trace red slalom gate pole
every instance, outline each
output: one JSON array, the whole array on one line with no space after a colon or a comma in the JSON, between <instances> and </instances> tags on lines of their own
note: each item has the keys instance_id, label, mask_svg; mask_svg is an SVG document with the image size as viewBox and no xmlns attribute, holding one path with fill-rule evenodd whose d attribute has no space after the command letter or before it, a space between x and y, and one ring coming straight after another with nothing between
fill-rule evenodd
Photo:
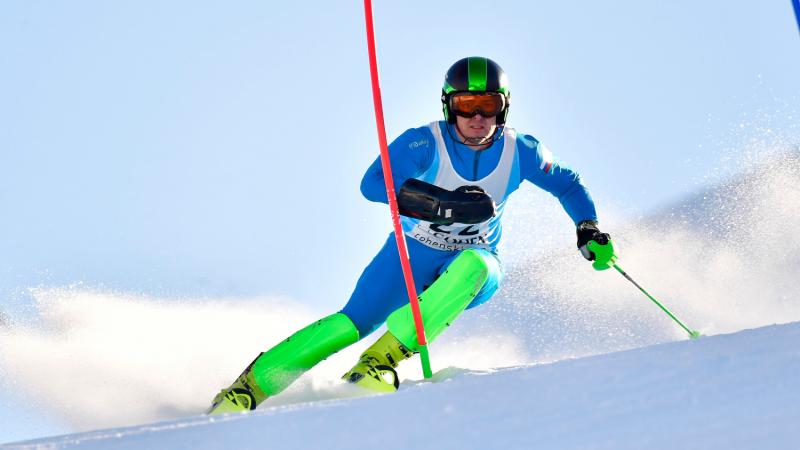
<instances>
[{"instance_id":1,"label":"red slalom gate pole","mask_svg":"<svg viewBox=\"0 0 800 450\"><path fill-rule=\"evenodd\" d=\"M400 220L391 168L384 122L375 41L372 7L372 0L364 0L368 50L369 57L373 98L380 148L381 162L391 215L404 278L413 315L422 364L424 378L430 378L432 374L423 321L412 273L405 237Z\"/></svg>"}]
</instances>

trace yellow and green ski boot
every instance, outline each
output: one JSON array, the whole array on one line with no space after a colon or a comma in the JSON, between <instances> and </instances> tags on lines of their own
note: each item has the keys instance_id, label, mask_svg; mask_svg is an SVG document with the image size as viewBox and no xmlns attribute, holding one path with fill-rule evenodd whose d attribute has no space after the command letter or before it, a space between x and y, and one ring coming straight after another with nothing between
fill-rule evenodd
<instances>
[{"instance_id":1,"label":"yellow and green ski boot","mask_svg":"<svg viewBox=\"0 0 800 450\"><path fill-rule=\"evenodd\" d=\"M387 332L361 355L357 364L341 378L346 381L376 392L395 392L399 386L399 379L395 369L400 362L411 357L413 353L396 339L390 332Z\"/></svg>"},{"instance_id":2,"label":"yellow and green ski boot","mask_svg":"<svg viewBox=\"0 0 800 450\"><path fill-rule=\"evenodd\" d=\"M251 393L245 389L239 388L230 388L222 390L212 401L212 405L206 412L207 415L212 415L244 412L254 410L256 405L255 399Z\"/></svg>"},{"instance_id":3,"label":"yellow and green ski boot","mask_svg":"<svg viewBox=\"0 0 800 450\"><path fill-rule=\"evenodd\" d=\"M207 415L213 415L231 413L240 413L255 410L257 405L264 401L267 397L261 390L255 382L252 376L251 364L234 382L231 386L221 391L212 401L212 405L206 412Z\"/></svg>"},{"instance_id":4,"label":"yellow and green ski boot","mask_svg":"<svg viewBox=\"0 0 800 450\"><path fill-rule=\"evenodd\" d=\"M260 354L244 371L231 386L217 395L207 413L211 415L216 414L254 410L260 404L269 397L277 395L308 370L329 356L359 340L358 330L349 317L341 313L336 313L316 321L296 332L267 351Z\"/></svg>"}]
</instances>

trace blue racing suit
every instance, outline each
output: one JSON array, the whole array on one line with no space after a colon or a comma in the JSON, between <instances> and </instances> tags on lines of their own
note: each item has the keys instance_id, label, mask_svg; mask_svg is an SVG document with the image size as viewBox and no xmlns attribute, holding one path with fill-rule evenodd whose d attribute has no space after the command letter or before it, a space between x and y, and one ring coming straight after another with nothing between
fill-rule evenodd
<instances>
[{"instance_id":1,"label":"blue racing suit","mask_svg":"<svg viewBox=\"0 0 800 450\"><path fill-rule=\"evenodd\" d=\"M460 185L488 185L487 190L498 205L495 218L479 226L444 227L404 217L403 222L415 284L420 292L430 285L465 248L479 249L489 270L489 277L468 308L474 307L486 301L494 294L503 278L503 271L497 250L501 234L501 220L506 198L519 187L522 180L527 180L555 196L576 225L584 220L597 220L594 202L577 173L555 159L550 151L534 137L507 129L488 149L476 150L454 139L455 131L444 120L421 127L407 130L389 145L390 162L396 191L410 178L416 178L451 190ZM363 338L379 327L391 313L408 302L406 290L393 232L376 256L363 272L348 302L341 311L350 318ZM388 203L380 157L367 170L361 183L361 192L370 201Z\"/></svg>"}]
</instances>

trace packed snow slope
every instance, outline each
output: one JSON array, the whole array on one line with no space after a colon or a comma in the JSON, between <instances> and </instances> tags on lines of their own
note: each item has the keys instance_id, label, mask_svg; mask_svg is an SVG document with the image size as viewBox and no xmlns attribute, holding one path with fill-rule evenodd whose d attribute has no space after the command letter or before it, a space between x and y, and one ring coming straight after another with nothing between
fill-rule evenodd
<instances>
[{"instance_id":1,"label":"packed snow slope","mask_svg":"<svg viewBox=\"0 0 800 450\"><path fill-rule=\"evenodd\" d=\"M8 448L138 449L150 448L191 449L233 448L328 449L378 448L383 450L416 448L447 449L520 449L524 448L577 449L794 449L800 439L800 379L799 322L791 323L579 359L492 371L472 371L450 368L437 372L434 383L406 381L397 393L366 398L352 398L269 408L251 413L214 418L200 416L142 426L105 430L9 445Z\"/></svg>"}]
</instances>

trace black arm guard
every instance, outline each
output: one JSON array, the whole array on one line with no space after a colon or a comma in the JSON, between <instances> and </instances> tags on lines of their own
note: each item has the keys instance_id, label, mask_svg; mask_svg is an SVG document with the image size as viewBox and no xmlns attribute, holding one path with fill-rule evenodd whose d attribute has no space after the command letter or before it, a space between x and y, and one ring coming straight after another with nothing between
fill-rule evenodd
<instances>
[{"instance_id":1,"label":"black arm guard","mask_svg":"<svg viewBox=\"0 0 800 450\"><path fill-rule=\"evenodd\" d=\"M452 191L412 178L403 183L397 195L398 208L401 215L440 224L451 224L455 222L469 224L484 222L495 215L495 206L490 196L477 186L464 186Z\"/></svg>"}]
</instances>

